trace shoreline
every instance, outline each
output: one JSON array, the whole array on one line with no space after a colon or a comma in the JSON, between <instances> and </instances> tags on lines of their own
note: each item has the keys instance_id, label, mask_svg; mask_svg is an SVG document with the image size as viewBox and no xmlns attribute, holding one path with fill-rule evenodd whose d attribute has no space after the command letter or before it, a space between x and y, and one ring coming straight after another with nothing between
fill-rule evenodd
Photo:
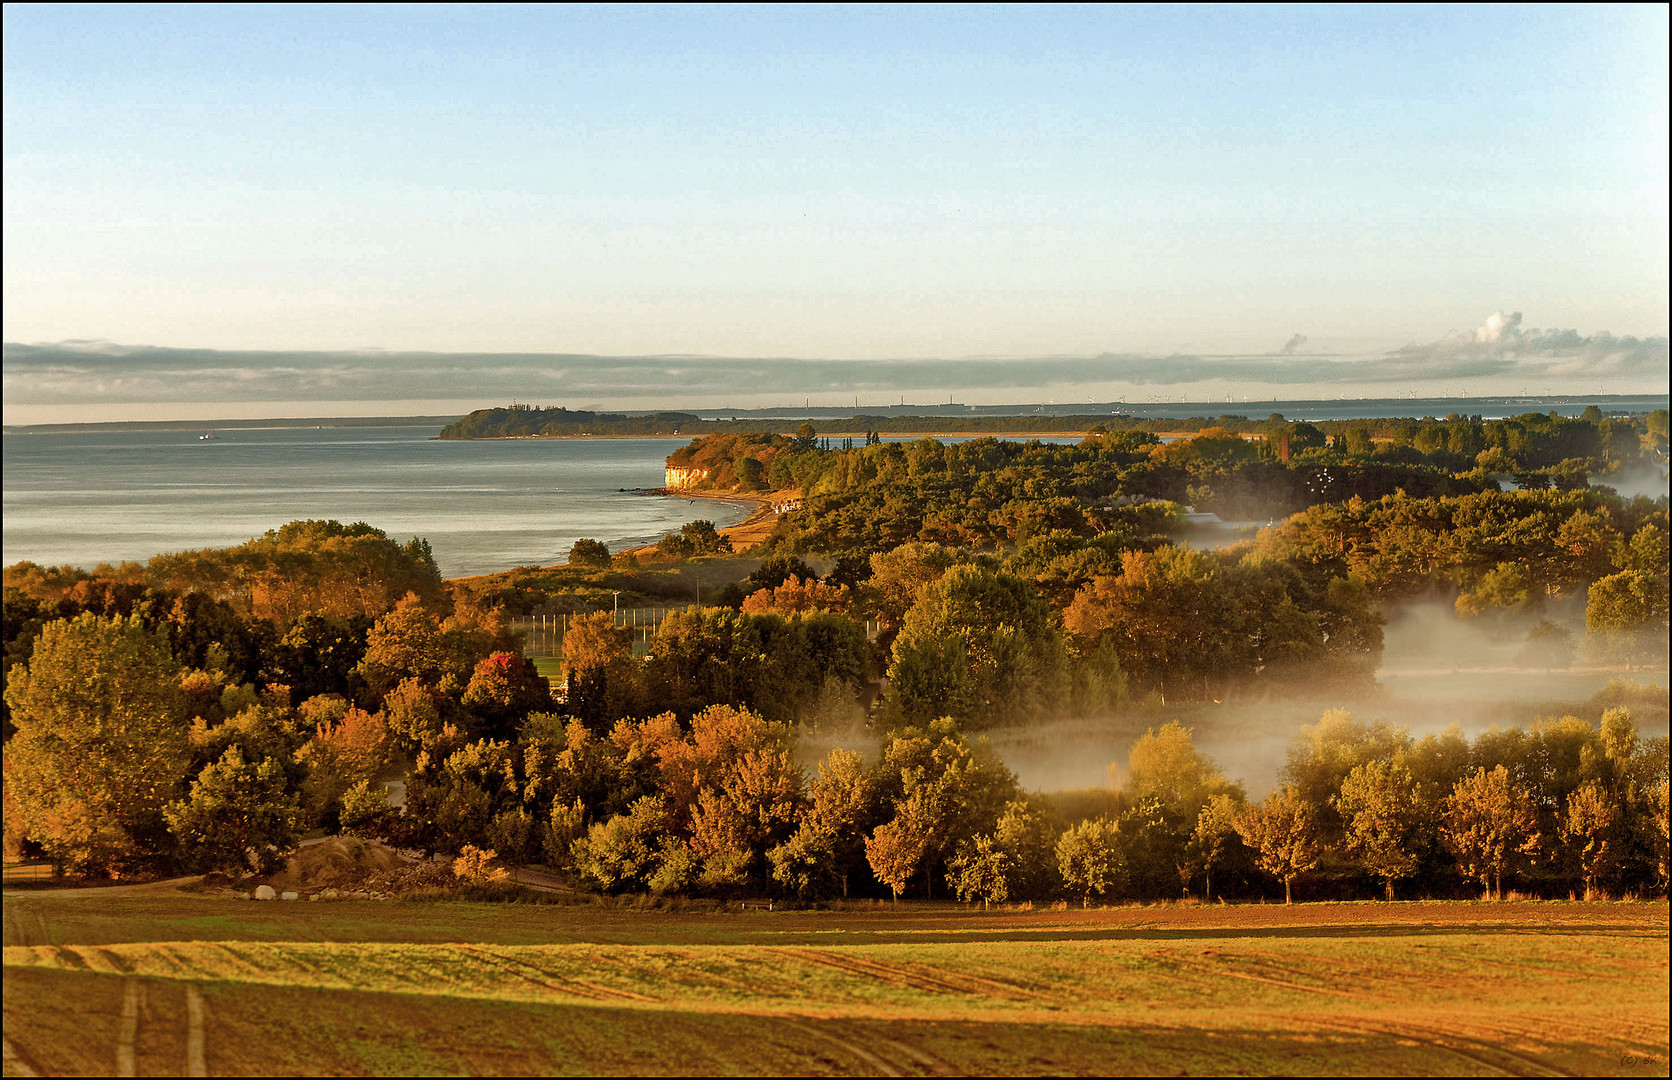
<instances>
[{"instance_id":1,"label":"shoreline","mask_svg":"<svg viewBox=\"0 0 1672 1080\"><path fill-rule=\"evenodd\" d=\"M662 487L649 489L637 489L632 493L669 498L684 498L691 501L704 500L733 503L753 504L756 508L740 522L716 531L732 542L734 551L740 552L756 546L769 535L780 515L772 508L776 504L801 498L799 488L778 492L710 492ZM655 543L624 550L616 554L639 556L656 553Z\"/></svg>"},{"instance_id":2,"label":"shoreline","mask_svg":"<svg viewBox=\"0 0 1672 1080\"><path fill-rule=\"evenodd\" d=\"M618 493L666 498L683 498L689 501L705 500L732 503L753 504L756 508L739 523L716 530L721 535L732 541L735 552L745 551L759 543L771 532L780 515L772 509L773 504L800 498L799 488L778 492L694 492L663 487L655 488L621 489ZM654 557L657 553L657 543L650 543L612 552L612 557ZM449 583L470 581L495 576L506 570L443 579ZM543 570L567 568L570 564L565 561L539 567Z\"/></svg>"},{"instance_id":3,"label":"shoreline","mask_svg":"<svg viewBox=\"0 0 1672 1080\"><path fill-rule=\"evenodd\" d=\"M992 437L996 439L1059 437L1084 437L1090 432L1090 427L1080 429L1003 432L983 431L908 431L880 433L885 439L952 438L971 438ZM432 436L429 441L497 441L651 439L690 441L718 434L734 434L730 432L704 432L692 435L672 434L586 434L564 435L515 435L444 439L439 436ZM868 432L858 430L819 432L818 438L863 438ZM793 434L793 429L780 432L751 432L748 434Z\"/></svg>"}]
</instances>

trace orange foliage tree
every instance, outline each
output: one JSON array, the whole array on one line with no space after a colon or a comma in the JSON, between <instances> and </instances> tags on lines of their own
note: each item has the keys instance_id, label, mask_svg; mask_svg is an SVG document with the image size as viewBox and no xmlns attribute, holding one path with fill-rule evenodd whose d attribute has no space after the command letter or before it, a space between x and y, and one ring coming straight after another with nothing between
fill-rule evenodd
<instances>
[{"instance_id":1,"label":"orange foliage tree","mask_svg":"<svg viewBox=\"0 0 1672 1080\"><path fill-rule=\"evenodd\" d=\"M774 613L789 615L822 610L845 614L852 609L852 596L847 586L839 584L832 585L815 579L793 576L775 588L763 588L753 593L744 600L740 610L746 614L761 614Z\"/></svg>"}]
</instances>

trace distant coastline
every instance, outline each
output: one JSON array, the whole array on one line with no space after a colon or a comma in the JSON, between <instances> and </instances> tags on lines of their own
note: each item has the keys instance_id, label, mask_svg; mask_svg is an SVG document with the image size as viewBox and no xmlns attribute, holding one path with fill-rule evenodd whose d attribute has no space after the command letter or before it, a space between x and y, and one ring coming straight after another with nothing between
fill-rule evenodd
<instances>
[{"instance_id":1,"label":"distant coastline","mask_svg":"<svg viewBox=\"0 0 1672 1080\"><path fill-rule=\"evenodd\" d=\"M1623 394L1243 400L974 405L956 403L755 408L693 408L685 415L701 430L488 435L473 438L683 438L729 430L789 432L803 420L815 423L821 436L863 436L868 420L881 435L914 437L1059 436L1082 434L1091 423L1205 420L1236 416L1259 421L1276 412L1291 420L1319 421L1438 417L1456 413L1494 419L1534 412L1577 416L1591 405L1609 414L1637 414L1668 408L1668 394ZM440 430L466 419L463 414L451 413L397 416L341 416L122 421L3 425L6 434L45 434L57 432L246 430L317 428L430 427ZM618 409L608 414L640 421L669 410ZM1031 418L1039 426L1002 431L995 421L1022 423ZM821 427L820 421L848 427Z\"/></svg>"}]
</instances>

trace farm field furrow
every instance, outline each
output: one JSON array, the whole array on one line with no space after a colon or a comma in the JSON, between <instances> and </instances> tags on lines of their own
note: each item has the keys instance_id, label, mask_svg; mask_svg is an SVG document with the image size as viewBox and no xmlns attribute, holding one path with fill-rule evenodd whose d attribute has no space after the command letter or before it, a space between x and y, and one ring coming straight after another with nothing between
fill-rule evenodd
<instances>
[{"instance_id":1,"label":"farm field furrow","mask_svg":"<svg viewBox=\"0 0 1672 1080\"><path fill-rule=\"evenodd\" d=\"M980 913L954 907L770 913L681 912L524 905L334 903L260 906L168 890L140 891L91 907L83 896L43 893L6 896L5 1027L17 1064L46 1074L107 1072L116 1061L125 1001L138 991L144 1003L133 1045L139 1072L179 1072L187 1058L191 991L202 1001L199 1044L209 1073L657 1072L915 1075L982 1072L1139 1074L1159 1069L1237 1073L1666 1074L1667 910L1666 904L1372 904Z\"/></svg>"}]
</instances>

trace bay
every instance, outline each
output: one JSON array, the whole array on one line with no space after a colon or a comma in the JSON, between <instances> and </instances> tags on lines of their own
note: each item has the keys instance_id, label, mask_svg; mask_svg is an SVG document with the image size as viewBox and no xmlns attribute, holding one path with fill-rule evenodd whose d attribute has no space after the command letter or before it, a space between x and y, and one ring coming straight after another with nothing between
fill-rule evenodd
<instances>
[{"instance_id":1,"label":"bay","mask_svg":"<svg viewBox=\"0 0 1672 1080\"><path fill-rule=\"evenodd\" d=\"M751 509L747 504L638 494L662 486L665 457L687 439L620 439L441 441L429 426L225 429L202 441L200 431L138 429L4 434L4 561L85 566L143 560L164 552L235 545L297 518L365 521L402 542L415 535L429 539L442 575L450 577L560 561L577 538L598 538L616 550L650 542L696 518L724 527L741 521Z\"/></svg>"}]
</instances>

